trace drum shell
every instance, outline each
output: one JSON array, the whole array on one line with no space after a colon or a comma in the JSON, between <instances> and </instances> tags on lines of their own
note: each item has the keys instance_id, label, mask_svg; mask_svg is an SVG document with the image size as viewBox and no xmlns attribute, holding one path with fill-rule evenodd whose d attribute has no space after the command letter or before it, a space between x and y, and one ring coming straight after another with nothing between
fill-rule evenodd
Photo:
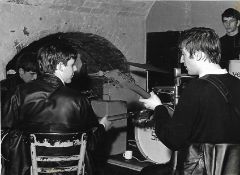
<instances>
[{"instance_id":1,"label":"drum shell","mask_svg":"<svg viewBox=\"0 0 240 175\"><path fill-rule=\"evenodd\" d=\"M157 137L155 133L155 131L153 127L139 127L128 121L128 129L129 127L128 134L128 142L127 149L134 150L135 155L140 159L148 161L159 164L160 163L166 163L170 161L171 157L172 151L167 148ZM147 110L143 110L138 113L138 115L144 114L143 115L149 114ZM172 116L173 112L173 108L169 107L166 106L170 115ZM149 113L150 116L154 113ZM147 117L151 119L151 116ZM133 132L131 129L129 128L133 128ZM133 140L135 144L134 146L133 144ZM129 140L131 141L129 144Z\"/></svg>"},{"instance_id":2,"label":"drum shell","mask_svg":"<svg viewBox=\"0 0 240 175\"><path fill-rule=\"evenodd\" d=\"M171 158L172 151L165 146L157 137L155 133L155 129L153 128L143 128L135 127L135 131L134 129L135 134L135 138L137 146L142 155L148 160L154 163L161 164L163 164L169 162Z\"/></svg>"}]
</instances>

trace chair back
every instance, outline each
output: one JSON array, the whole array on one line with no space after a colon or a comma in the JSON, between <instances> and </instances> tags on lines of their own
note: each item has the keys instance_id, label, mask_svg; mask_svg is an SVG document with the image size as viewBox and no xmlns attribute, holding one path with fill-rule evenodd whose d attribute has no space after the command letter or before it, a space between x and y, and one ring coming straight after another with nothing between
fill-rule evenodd
<instances>
[{"instance_id":1,"label":"chair back","mask_svg":"<svg viewBox=\"0 0 240 175\"><path fill-rule=\"evenodd\" d=\"M68 172L77 172L77 175L84 174L85 170L85 165L84 161L87 141L87 137L86 133L34 133L30 135L31 160L32 162L32 172L31 170L32 175L37 175L40 173L50 174Z\"/></svg>"}]
</instances>

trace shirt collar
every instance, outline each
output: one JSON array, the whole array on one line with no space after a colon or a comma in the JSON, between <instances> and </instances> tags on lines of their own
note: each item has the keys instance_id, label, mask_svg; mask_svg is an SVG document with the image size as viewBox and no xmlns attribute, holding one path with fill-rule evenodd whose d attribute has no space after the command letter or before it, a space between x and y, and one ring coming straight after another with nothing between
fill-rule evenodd
<instances>
[{"instance_id":1,"label":"shirt collar","mask_svg":"<svg viewBox=\"0 0 240 175\"><path fill-rule=\"evenodd\" d=\"M203 72L200 74L199 73L199 77L202 77L208 74L224 74L228 73L226 69L218 69L216 70L207 70Z\"/></svg>"}]
</instances>

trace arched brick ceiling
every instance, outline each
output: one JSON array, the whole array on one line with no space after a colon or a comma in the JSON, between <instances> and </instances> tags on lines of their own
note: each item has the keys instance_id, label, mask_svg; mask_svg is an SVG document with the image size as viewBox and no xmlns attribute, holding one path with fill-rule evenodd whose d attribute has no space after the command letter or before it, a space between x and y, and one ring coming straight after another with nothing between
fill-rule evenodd
<instances>
[{"instance_id":1,"label":"arched brick ceiling","mask_svg":"<svg viewBox=\"0 0 240 175\"><path fill-rule=\"evenodd\" d=\"M87 73L95 73L99 71L106 71L116 69L118 69L123 72L129 72L129 67L126 63L126 59L119 49L114 46L111 42L100 36L94 34L77 32L68 33L59 33L47 36L39 40L34 42L25 48L18 54L14 57L12 61L8 64L7 69L14 68L14 63L20 53L28 51L36 53L39 47L49 42L53 42L59 39L64 39L72 45L81 55L81 59L83 63L87 64Z\"/></svg>"},{"instance_id":2,"label":"arched brick ceiling","mask_svg":"<svg viewBox=\"0 0 240 175\"><path fill-rule=\"evenodd\" d=\"M37 54L38 49L43 45L52 42L58 42L59 39L64 40L73 46L81 55L81 59L84 64L83 64L81 72L79 71L74 77L73 82L69 85L78 90L83 91L87 91L91 90L92 94L93 92L96 97L101 97L102 93L102 86L104 82L105 84L106 79L101 77L92 78L87 75L90 73L95 73L101 71L107 71L111 70L118 69L122 72L129 73L129 65L126 64L126 59L119 49L115 47L112 43L104 38L94 34L89 33L75 32L71 32L67 33L59 33L50 35L32 43L28 46L20 51L7 66L7 70L14 69L15 63L19 55L25 52L32 52Z\"/></svg>"},{"instance_id":3,"label":"arched brick ceiling","mask_svg":"<svg viewBox=\"0 0 240 175\"><path fill-rule=\"evenodd\" d=\"M131 16L141 16L146 17L155 1L155 0L148 1L140 0L96 0L49 0L45 1L41 0L2 0L2 2L20 4L31 6L42 6L54 9L64 10L71 11L77 11L81 13L106 14L116 15Z\"/></svg>"},{"instance_id":4,"label":"arched brick ceiling","mask_svg":"<svg viewBox=\"0 0 240 175\"><path fill-rule=\"evenodd\" d=\"M104 38L97 35L92 34L88 33L82 33L78 32L80 33L70 33L62 34L61 38L64 38L72 44L73 44L77 51L78 50L80 54L81 52L82 57L82 61L88 65L88 73L92 73L100 71L105 71L109 70L118 69L124 72L128 72L129 71L129 67L126 63L126 59L119 49L114 46L114 45Z\"/></svg>"}]
</instances>

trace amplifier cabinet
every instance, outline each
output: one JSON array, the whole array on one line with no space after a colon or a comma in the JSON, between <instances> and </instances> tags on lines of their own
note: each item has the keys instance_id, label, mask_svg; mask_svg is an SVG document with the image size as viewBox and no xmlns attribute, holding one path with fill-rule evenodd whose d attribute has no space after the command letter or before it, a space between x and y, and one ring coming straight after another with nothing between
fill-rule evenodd
<instances>
[{"instance_id":1,"label":"amplifier cabinet","mask_svg":"<svg viewBox=\"0 0 240 175\"><path fill-rule=\"evenodd\" d=\"M119 101L97 100L93 100L91 103L94 111L97 116L100 117L108 116L109 120L112 121L112 127L106 134L106 138L104 139L104 143L101 146L101 152L108 155L114 155L122 153L126 150L127 142L127 106L125 101Z\"/></svg>"}]
</instances>

